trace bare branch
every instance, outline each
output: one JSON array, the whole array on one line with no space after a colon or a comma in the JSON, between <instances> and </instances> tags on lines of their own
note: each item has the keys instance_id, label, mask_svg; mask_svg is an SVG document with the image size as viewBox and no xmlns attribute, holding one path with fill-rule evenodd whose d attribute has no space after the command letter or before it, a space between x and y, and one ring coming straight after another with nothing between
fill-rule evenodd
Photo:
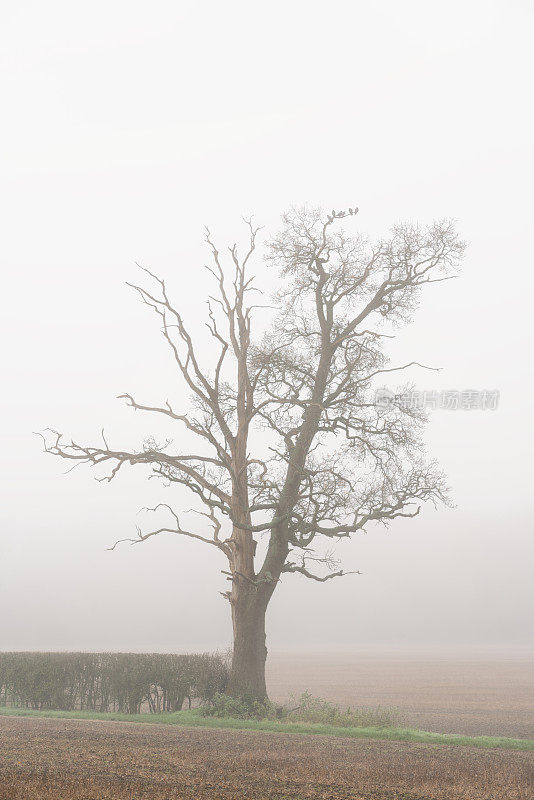
<instances>
[{"instance_id":1,"label":"bare branch","mask_svg":"<svg viewBox=\"0 0 534 800\"><path fill-rule=\"evenodd\" d=\"M282 573L296 573L301 574L307 578L319 582L325 582L334 578L354 574L361 575L361 571L346 571L340 570L330 573L321 576L311 572L303 564L299 565L288 562L282 568Z\"/></svg>"},{"instance_id":2,"label":"bare branch","mask_svg":"<svg viewBox=\"0 0 534 800\"><path fill-rule=\"evenodd\" d=\"M137 538L127 538L118 540L108 550L114 550L119 543L127 542L134 544L138 544L162 533L172 533L191 538L216 547L222 551L229 558L231 558L231 549L226 543L219 540L220 523L214 515L205 515L212 520L214 529L214 534L213 538L209 538L183 528L180 523L178 516L168 504L160 503L154 507L142 509L147 512L155 512L162 508L166 508L174 518L175 524L175 528L167 527L163 527L144 533L137 527Z\"/></svg>"},{"instance_id":3,"label":"bare branch","mask_svg":"<svg viewBox=\"0 0 534 800\"><path fill-rule=\"evenodd\" d=\"M134 465L139 464L162 466L166 466L184 474L194 481L202 488L213 494L225 503L230 503L230 495L219 487L211 482L196 468L187 462L191 460L201 462L205 461L214 462L214 460L201 456L189 456L169 455L153 447L140 452L114 451L79 445L73 441L68 444L62 445L62 434L48 429L56 437L49 443L45 436L40 434L43 440L45 452L58 456L65 459L96 466L111 462L116 462L109 475L99 480L111 481L116 475L124 464Z\"/></svg>"}]
</instances>

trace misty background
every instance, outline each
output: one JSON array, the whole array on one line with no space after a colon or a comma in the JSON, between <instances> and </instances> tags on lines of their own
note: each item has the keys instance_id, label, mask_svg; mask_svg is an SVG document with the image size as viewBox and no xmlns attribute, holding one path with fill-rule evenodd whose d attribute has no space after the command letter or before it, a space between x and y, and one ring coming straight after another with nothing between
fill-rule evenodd
<instances>
[{"instance_id":1,"label":"misty background","mask_svg":"<svg viewBox=\"0 0 534 800\"><path fill-rule=\"evenodd\" d=\"M111 447L139 447L147 435L180 437L173 427L126 407L116 396L128 391L140 402L187 409L187 397L153 317L123 282L137 278L136 260L166 279L170 294L209 351L209 335L200 324L210 286L202 228L207 223L220 249L247 236L240 217L252 213L268 235L291 203L361 208L353 228L378 237L399 219L426 222L451 215L469 246L461 278L428 288L412 325L399 331L390 353L400 363L416 360L443 370L410 374L421 389L498 389L501 399L497 411L432 411L427 433L428 449L448 474L456 509L424 509L419 518L374 528L337 548L345 567L364 573L321 585L288 574L273 598L267 622L270 651L423 646L522 649L532 647L532 390L531 326L532 126L530 94L532 7L528 2L340 2L333 7L311 3L65 2L3 2L0 13L0 181L3 353L0 570L0 649L196 650L227 647L231 633L222 556L192 541L168 535L106 551L118 539L135 535L139 507L173 501L173 490L147 478L143 468L124 468L111 483L98 483L86 467L64 476L65 463L45 455L34 432L50 426L79 441L96 445L103 427ZM274 277L258 258L255 269L259 284L273 289Z\"/></svg>"}]
</instances>

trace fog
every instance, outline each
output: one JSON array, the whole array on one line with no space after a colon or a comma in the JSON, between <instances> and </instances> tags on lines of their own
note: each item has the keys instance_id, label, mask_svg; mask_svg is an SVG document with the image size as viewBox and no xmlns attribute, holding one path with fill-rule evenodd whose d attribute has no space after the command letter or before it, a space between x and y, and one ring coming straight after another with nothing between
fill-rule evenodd
<instances>
[{"instance_id":1,"label":"fog","mask_svg":"<svg viewBox=\"0 0 534 800\"><path fill-rule=\"evenodd\" d=\"M492 411L433 410L426 437L429 451L446 470L456 508L425 509L417 519L395 521L388 531L371 527L338 549L345 567L362 573L323 585L286 575L269 608L268 645L271 650L349 650L362 647L525 648L532 646L532 378L530 298L532 290L532 125L530 96L532 9L526 2L370 3L248 3L20 2L2 4L0 31L2 325L3 354L0 575L0 649L184 650L226 648L231 635L222 557L198 543L170 536L107 550L117 539L134 535L140 507L171 501L173 493L138 468L124 468L112 483L98 483L87 467L65 475L65 464L44 454L36 432L50 425L81 442L96 443L103 427L112 447L140 446L147 434L180 436L163 423L130 410L115 396L130 391L140 402L159 403L169 397L177 408L187 409L187 397L153 318L124 284L137 276L136 260L163 276L207 353L210 341L199 322L209 288L202 226L208 224L220 248L245 236L240 216L253 213L268 236L291 203L360 208L354 227L377 237L400 219L424 222L452 215L469 246L461 278L429 287L411 325L400 329L390 351L402 364L413 359L443 370L412 375L422 389L499 390L499 407ZM258 257L254 271L268 289L274 280Z\"/></svg>"}]
</instances>

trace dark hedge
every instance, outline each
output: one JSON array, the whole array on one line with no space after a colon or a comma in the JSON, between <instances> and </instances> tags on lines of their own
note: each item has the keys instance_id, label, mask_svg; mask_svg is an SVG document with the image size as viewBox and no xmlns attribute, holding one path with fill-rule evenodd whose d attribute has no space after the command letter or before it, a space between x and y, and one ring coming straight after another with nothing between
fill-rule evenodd
<instances>
[{"instance_id":1,"label":"dark hedge","mask_svg":"<svg viewBox=\"0 0 534 800\"><path fill-rule=\"evenodd\" d=\"M89 710L102 712L139 713L142 709L154 713L180 710L185 700L190 704L209 703L217 693L224 692L228 679L228 664L225 658L217 654L190 654L186 655L164 654L101 653L12 652L0 654L0 705L41 709L72 710Z\"/></svg>"}]
</instances>

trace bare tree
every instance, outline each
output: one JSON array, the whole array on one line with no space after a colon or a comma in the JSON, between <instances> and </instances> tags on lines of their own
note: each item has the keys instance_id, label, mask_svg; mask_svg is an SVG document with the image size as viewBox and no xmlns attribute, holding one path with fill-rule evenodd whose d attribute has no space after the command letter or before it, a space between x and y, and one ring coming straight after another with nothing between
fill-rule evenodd
<instances>
[{"instance_id":1,"label":"bare tree","mask_svg":"<svg viewBox=\"0 0 534 800\"><path fill-rule=\"evenodd\" d=\"M228 565L224 572L231 586L223 593L231 605L234 639L230 693L265 697L265 617L268 604L281 577L292 572L321 583L346 574L336 561L330 546L375 522L386 524L398 517L415 517L425 501L447 501L445 481L435 464L424 462L421 434L425 414L395 399L385 407L375 402L376 383L383 376L416 365L389 366L383 350L388 327L409 320L423 285L452 278L465 250L450 221L440 221L424 229L407 223L395 226L387 238L370 245L362 235L347 235L339 221L352 221L358 209L328 213L298 208L284 216L282 229L267 245L266 262L280 271L280 291L275 300L278 313L270 331L254 342L250 336L255 307L249 266L256 249L258 228L248 220L249 244L243 257L234 244L224 258L207 232L206 238L217 292L208 302L207 326L213 338L216 358L206 366L180 313L168 295L165 282L146 269L149 285L131 285L143 302L157 315L177 368L192 395L192 413L177 413L168 401L160 406L144 405L128 394L121 395L133 409L163 415L187 430L196 444L192 452L178 453L149 439L140 451L111 450L103 437L103 446L84 446L50 430L44 434L46 451L64 459L96 466L110 465L106 480L111 480L124 464L143 464L169 484L184 487L198 503L195 510L206 518L202 524L186 524L172 506L163 503L150 510L166 514L169 521L145 533L139 529L135 543L167 531L192 538L221 551Z\"/></svg>"}]
</instances>

